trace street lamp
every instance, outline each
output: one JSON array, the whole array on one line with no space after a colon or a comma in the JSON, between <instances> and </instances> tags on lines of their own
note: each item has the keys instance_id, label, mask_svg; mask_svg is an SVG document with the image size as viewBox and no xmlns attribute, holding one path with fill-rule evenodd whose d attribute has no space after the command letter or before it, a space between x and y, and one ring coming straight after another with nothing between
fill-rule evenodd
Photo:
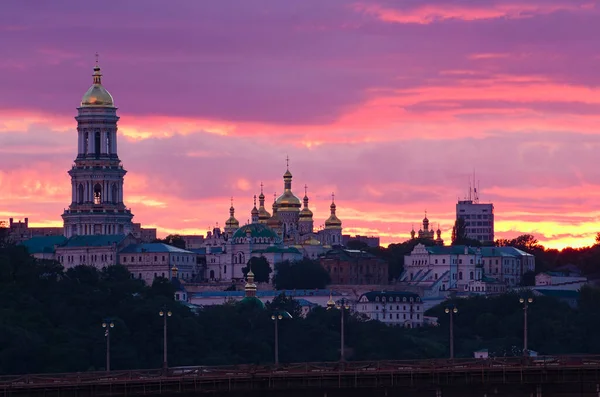
<instances>
[{"instance_id":1,"label":"street lamp","mask_svg":"<svg viewBox=\"0 0 600 397\"><path fill-rule=\"evenodd\" d=\"M292 317L290 313L286 311L282 310L275 310L271 316L271 318L274 322L275 334L275 346L274 351L275 365L278 366L279 364L279 350L278 329L278 322L284 318L288 318L291 319Z\"/></svg>"},{"instance_id":2,"label":"street lamp","mask_svg":"<svg viewBox=\"0 0 600 397\"><path fill-rule=\"evenodd\" d=\"M166 310L166 307L162 307L164 308L159 312L159 316L163 317L163 368L165 371L168 367L167 362L167 317L171 317L172 316L172 312Z\"/></svg>"},{"instance_id":3,"label":"street lamp","mask_svg":"<svg viewBox=\"0 0 600 397\"><path fill-rule=\"evenodd\" d=\"M526 298L520 297L519 302L523 305L524 321L524 334L523 341L524 345L523 350L523 354L525 357L529 356L528 345L528 310L529 304L533 303L533 298L529 297L530 298Z\"/></svg>"},{"instance_id":4,"label":"street lamp","mask_svg":"<svg viewBox=\"0 0 600 397\"><path fill-rule=\"evenodd\" d=\"M337 304L333 299L330 293L330 298L327 304L327 310L331 310L335 308L341 311L341 327L340 331L341 335L340 360L343 363L345 359L345 351L344 347L345 343L344 318L345 310L350 309L349 301L343 298Z\"/></svg>"},{"instance_id":5,"label":"street lamp","mask_svg":"<svg viewBox=\"0 0 600 397\"><path fill-rule=\"evenodd\" d=\"M450 315L450 320L450 359L454 359L454 328L453 319L454 315L458 313L458 309L454 306L450 306L445 308L445 313Z\"/></svg>"},{"instance_id":6,"label":"street lamp","mask_svg":"<svg viewBox=\"0 0 600 397\"><path fill-rule=\"evenodd\" d=\"M102 323L102 327L105 328L106 348L106 371L109 372L110 370L110 331L115 325L113 321L109 319L105 319Z\"/></svg>"}]
</instances>

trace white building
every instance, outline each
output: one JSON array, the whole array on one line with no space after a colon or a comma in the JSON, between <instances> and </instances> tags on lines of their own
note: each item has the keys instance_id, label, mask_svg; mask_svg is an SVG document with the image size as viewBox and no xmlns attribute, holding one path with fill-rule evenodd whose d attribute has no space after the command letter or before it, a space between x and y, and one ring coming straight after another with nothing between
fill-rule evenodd
<instances>
[{"instance_id":1,"label":"white building","mask_svg":"<svg viewBox=\"0 0 600 397\"><path fill-rule=\"evenodd\" d=\"M584 285L588 283L587 277L579 276L568 276L563 273L559 272L545 272L535 275L535 287L545 286L562 287L561 289L568 290L577 290Z\"/></svg>"},{"instance_id":2,"label":"white building","mask_svg":"<svg viewBox=\"0 0 600 397\"><path fill-rule=\"evenodd\" d=\"M494 241L494 207L492 203L480 203L476 195L474 200L471 199L459 201L456 205L456 220L463 219L465 223L466 237L483 242L490 242Z\"/></svg>"},{"instance_id":3,"label":"white building","mask_svg":"<svg viewBox=\"0 0 600 397\"><path fill-rule=\"evenodd\" d=\"M118 264L118 253L125 247L138 241L131 235L127 236L123 235L76 235L66 240L63 244L56 247L55 252L55 259L58 261L67 269L80 265L84 265L93 266L99 269L109 266Z\"/></svg>"},{"instance_id":4,"label":"white building","mask_svg":"<svg viewBox=\"0 0 600 397\"><path fill-rule=\"evenodd\" d=\"M410 254L405 256L403 272L398 282L407 286L420 287L429 291L428 296L443 295L449 291L475 293L503 293L508 288L517 286L521 281L522 274L535 270L535 257L513 247L481 247L475 248L464 246L435 246L427 247L418 243Z\"/></svg>"},{"instance_id":5,"label":"white building","mask_svg":"<svg viewBox=\"0 0 600 397\"><path fill-rule=\"evenodd\" d=\"M170 278L173 267L177 269L177 277L184 280L189 281L193 280L198 274L198 267L196 263L196 253L181 249L167 244L157 243L147 243L145 244L131 244L127 246L118 253L119 259L119 263L125 266L132 274L132 278L142 279L150 286L156 277Z\"/></svg>"},{"instance_id":6,"label":"white building","mask_svg":"<svg viewBox=\"0 0 600 397\"><path fill-rule=\"evenodd\" d=\"M424 320L424 306L418 294L408 292L392 291L372 291L361 295L356 304L355 309L356 311L365 315L370 319L377 320L390 325L399 325L410 328L419 327L423 326Z\"/></svg>"}]
</instances>

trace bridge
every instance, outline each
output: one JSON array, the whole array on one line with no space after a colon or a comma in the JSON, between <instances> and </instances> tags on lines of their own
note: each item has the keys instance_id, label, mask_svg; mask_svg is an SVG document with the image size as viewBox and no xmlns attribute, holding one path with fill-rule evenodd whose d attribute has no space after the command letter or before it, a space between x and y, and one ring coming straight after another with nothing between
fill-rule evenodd
<instances>
[{"instance_id":1,"label":"bridge","mask_svg":"<svg viewBox=\"0 0 600 397\"><path fill-rule=\"evenodd\" d=\"M243 365L210 367L204 366L162 369L4 376L0 377L0 392L3 396L86 397L121 396L194 396L235 397L239 396L290 397L301 396L330 397L429 396L434 397L457 396L502 397L600 396L600 356L580 356L437 360L283 364L278 366Z\"/></svg>"}]
</instances>

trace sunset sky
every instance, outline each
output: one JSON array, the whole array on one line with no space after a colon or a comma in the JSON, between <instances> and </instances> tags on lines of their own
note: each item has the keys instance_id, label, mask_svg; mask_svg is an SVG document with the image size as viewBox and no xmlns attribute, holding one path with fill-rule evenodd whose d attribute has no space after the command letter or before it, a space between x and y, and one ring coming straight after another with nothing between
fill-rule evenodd
<instances>
[{"instance_id":1,"label":"sunset sky","mask_svg":"<svg viewBox=\"0 0 600 397\"><path fill-rule=\"evenodd\" d=\"M274 193L282 193L287 154L290 158L294 192L301 197L306 183L317 226L325 223L333 191L345 234L380 235L383 245L408 239L412 223L417 229L425 213L449 244L457 199L465 197L474 171L480 186L480 200L495 204L496 238L510 238L532 232L547 247L592 245L600 215L600 1L556 0L509 1L395 0L182 0L56 1L5 0L0 15L0 220L28 218L33 226L62 226L61 214L70 202L70 181L67 172L76 156L76 107L92 81L93 56L98 51L104 86L111 92L119 109L119 155L128 173L125 180L125 203L145 227L157 227L161 236L171 233L200 234L227 219L231 195L239 222L246 223L262 180L270 207Z\"/></svg>"}]
</instances>

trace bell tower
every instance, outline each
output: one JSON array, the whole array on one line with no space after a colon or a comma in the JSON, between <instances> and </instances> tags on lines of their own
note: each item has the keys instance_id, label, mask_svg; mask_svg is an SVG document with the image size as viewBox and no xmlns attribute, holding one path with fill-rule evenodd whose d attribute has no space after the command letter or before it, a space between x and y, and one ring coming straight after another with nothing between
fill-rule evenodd
<instances>
[{"instance_id":1,"label":"bell tower","mask_svg":"<svg viewBox=\"0 0 600 397\"><path fill-rule=\"evenodd\" d=\"M93 84L84 95L78 108L77 122L78 144L77 156L72 167L68 172L71 177L72 191L72 201L62 216L64 223L64 233L67 238L77 235L105 235L128 234L132 231L132 221L133 215L123 202L123 188L125 172L118 156L117 149L117 123L119 119L112 96L102 85L102 75L97 59L93 75Z\"/></svg>"}]
</instances>

